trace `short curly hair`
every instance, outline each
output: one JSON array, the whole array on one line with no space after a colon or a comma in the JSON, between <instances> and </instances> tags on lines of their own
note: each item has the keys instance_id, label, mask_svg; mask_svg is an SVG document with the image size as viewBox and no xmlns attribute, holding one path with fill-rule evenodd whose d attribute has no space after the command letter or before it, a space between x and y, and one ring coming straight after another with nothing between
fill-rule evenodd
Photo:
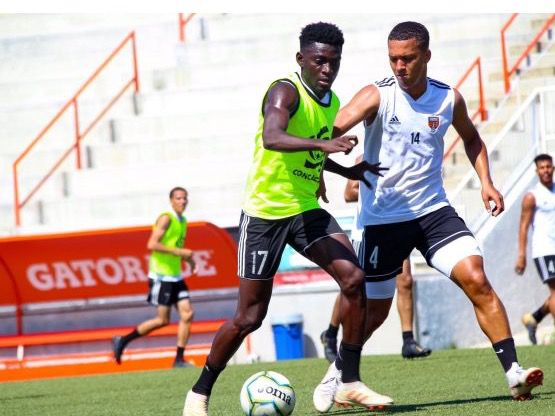
<instances>
[{"instance_id":1,"label":"short curly hair","mask_svg":"<svg viewBox=\"0 0 555 416\"><path fill-rule=\"evenodd\" d=\"M299 38L301 49L313 43L322 43L338 47L342 47L344 40L343 33L335 24L322 22L308 24L302 30Z\"/></svg>"},{"instance_id":2,"label":"short curly hair","mask_svg":"<svg viewBox=\"0 0 555 416\"><path fill-rule=\"evenodd\" d=\"M534 158L534 162L536 165L541 161L548 161L552 163L553 161L553 157L548 154L539 154Z\"/></svg>"},{"instance_id":3,"label":"short curly hair","mask_svg":"<svg viewBox=\"0 0 555 416\"><path fill-rule=\"evenodd\" d=\"M419 48L424 51L428 50L429 46L429 33L426 27L422 24L417 22L411 21L406 21L396 25L391 31L388 37L388 41L395 40L404 40L415 39L417 43Z\"/></svg>"}]
</instances>

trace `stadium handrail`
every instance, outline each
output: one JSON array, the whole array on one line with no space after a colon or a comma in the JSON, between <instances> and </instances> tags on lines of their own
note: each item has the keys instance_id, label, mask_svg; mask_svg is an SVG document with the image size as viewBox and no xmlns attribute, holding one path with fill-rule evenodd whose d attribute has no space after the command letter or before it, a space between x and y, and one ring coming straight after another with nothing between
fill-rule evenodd
<instances>
[{"instance_id":1,"label":"stadium handrail","mask_svg":"<svg viewBox=\"0 0 555 416\"><path fill-rule=\"evenodd\" d=\"M185 16L184 18L184 13L179 13L178 16L178 32L180 42L184 43L186 39L186 34L185 30L186 26L189 22L195 15L197 13L189 13L186 18Z\"/></svg>"},{"instance_id":2,"label":"stadium handrail","mask_svg":"<svg viewBox=\"0 0 555 416\"><path fill-rule=\"evenodd\" d=\"M483 85L483 79L481 63L481 59L479 55L467 69L463 75L456 84L454 88L459 89L463 85L473 71L477 72L479 96L479 105L477 110L470 117L473 122L479 115L481 121L486 121L488 116L487 110L485 102L485 97ZM457 136L445 152L443 158L444 161L452 154L461 137Z\"/></svg>"},{"instance_id":3,"label":"stadium handrail","mask_svg":"<svg viewBox=\"0 0 555 416\"><path fill-rule=\"evenodd\" d=\"M504 84L504 90L507 95L511 89L511 76L517 72L523 60L528 57L531 51L545 32L547 32L554 23L555 25L555 13L550 15L546 20L539 31L525 48L521 54L520 54L511 68L509 69L508 59L507 55L505 34L518 15L518 13L513 13L501 29L500 33L501 39L502 65Z\"/></svg>"},{"instance_id":4,"label":"stadium handrail","mask_svg":"<svg viewBox=\"0 0 555 416\"><path fill-rule=\"evenodd\" d=\"M502 128L488 145L488 154L494 152L503 141L506 136L511 130L517 121L522 118L526 110L535 102L541 99L541 95L546 92L550 92L555 91L555 86L549 86L547 87L535 88L522 103L513 113L509 119L505 122ZM476 173L473 169L469 169L466 174L459 182L457 186L449 196L449 201L455 201L459 194L468 186L468 182L473 178ZM495 218L486 212L472 225L475 234L479 232L489 218ZM507 183L505 184L499 184L502 186L501 191L504 196L514 187L515 183ZM540 138L541 141L545 141L545 131ZM509 208L506 205L505 209Z\"/></svg>"},{"instance_id":5,"label":"stadium handrail","mask_svg":"<svg viewBox=\"0 0 555 416\"><path fill-rule=\"evenodd\" d=\"M58 168L65 159L75 150L76 154L76 165L77 169L81 169L81 142L84 138L113 105L118 101L131 85L134 85L134 90L137 94L140 88L137 62L136 41L135 31L131 31L110 54L85 82L40 132L35 138L16 159L12 164L14 191L14 213L16 226L21 226L21 210L29 201L32 197L42 186ZM73 113L75 132L75 142L70 148L66 150L58 160L28 194L23 199L20 194L17 169L20 162L31 152L34 147L55 124L59 121L63 114L73 108ZM133 76L120 90L100 112L86 128L81 127L79 121L79 110L78 101L79 97L109 64L123 49L129 43L131 44L132 52Z\"/></svg>"}]
</instances>

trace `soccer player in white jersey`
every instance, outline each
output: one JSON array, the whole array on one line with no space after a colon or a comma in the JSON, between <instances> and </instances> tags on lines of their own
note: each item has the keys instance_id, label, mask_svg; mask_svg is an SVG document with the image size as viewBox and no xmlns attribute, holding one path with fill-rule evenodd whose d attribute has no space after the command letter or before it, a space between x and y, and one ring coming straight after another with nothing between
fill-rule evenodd
<instances>
[{"instance_id":1,"label":"soccer player in white jersey","mask_svg":"<svg viewBox=\"0 0 555 416\"><path fill-rule=\"evenodd\" d=\"M362 88L339 113L334 124L334 135L341 135L362 121L365 126L364 159L368 164L379 160L388 169L381 178L371 178L371 187L361 183L362 208L359 220L364 227L363 244L359 259L366 275L367 310L367 323L366 334L368 338L383 323L390 309L395 289L395 276L400 272L403 261L414 247L422 252L428 263L450 279L462 289L473 305L479 325L492 344L505 372L512 397L517 400L531 399L531 390L543 382L543 372L538 368L524 369L519 365L515 347L504 306L491 286L484 272L483 261L477 241L447 200L442 181L441 170L444 146L443 136L451 123L462 138L466 153L481 182L481 194L486 210L496 217L505 209L502 197L493 184L490 175L486 148L475 127L469 118L464 100L460 93L447 85L427 77L427 65L431 57L428 31L421 23L403 22L394 27L388 37L388 54L393 76ZM315 408L324 410L326 402L330 409L333 402L333 384L325 382L342 369L340 357L331 367L314 394Z\"/></svg>"},{"instance_id":2,"label":"soccer player in white jersey","mask_svg":"<svg viewBox=\"0 0 555 416\"><path fill-rule=\"evenodd\" d=\"M528 331L530 340L533 344L537 344L536 335L536 329L539 322L550 313L555 319L555 187L553 183L553 176L554 170L552 157L547 154L539 154L535 158L536 171L539 181L524 197L522 203L518 243L518 255L515 267L516 274L522 275L526 267L526 253L528 230L531 224L533 230L532 239L532 255L542 282L547 285L550 291L550 295L541 307L533 313L528 313L523 316L522 320Z\"/></svg>"}]
</instances>

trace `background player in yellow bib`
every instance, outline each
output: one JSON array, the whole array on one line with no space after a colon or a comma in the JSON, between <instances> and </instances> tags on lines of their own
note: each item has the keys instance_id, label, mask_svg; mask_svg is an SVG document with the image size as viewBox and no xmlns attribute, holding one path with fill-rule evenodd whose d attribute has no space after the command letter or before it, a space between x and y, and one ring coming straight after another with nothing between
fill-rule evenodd
<instances>
[{"instance_id":1,"label":"background player in yellow bib","mask_svg":"<svg viewBox=\"0 0 555 416\"><path fill-rule=\"evenodd\" d=\"M120 365L123 352L128 343L135 339L148 334L154 330L167 325L170 321L171 307L174 304L180 316L178 328L176 357L172 366L176 367L193 367L184 360L184 350L189 336L191 323L193 318L193 310L190 300L189 290L182 276L182 261L184 260L188 262L194 274L196 269L191 250L183 248L187 230L187 222L184 212L188 202L188 193L183 187L174 187L169 194L172 211L162 213L157 218L148 241L147 246L151 253L149 264L149 290L147 301L157 307L157 313L155 317L141 323L130 333L122 337L113 337L113 350L116 361Z\"/></svg>"},{"instance_id":2,"label":"background player in yellow bib","mask_svg":"<svg viewBox=\"0 0 555 416\"><path fill-rule=\"evenodd\" d=\"M343 382L339 384L335 401L341 405L357 405L366 407L387 406L393 402L390 398L373 392L360 381L359 367L365 317L364 276L348 238L331 215L319 207L317 193L320 189L321 172L328 154L340 152L349 153L356 143L356 136L333 137L333 125L340 101L331 89L340 67L343 41L343 34L335 25L321 22L306 26L300 34L300 50L295 56L301 72L271 83L262 101L252 167L249 173L241 218L238 253L239 297L235 317L223 325L214 338L209 356L198 380L187 394L183 415L188 416L204 416L208 414L208 402L214 383L245 337L260 326L266 314L272 291L273 280L286 244L290 245L329 273L339 284L341 291L341 321L344 333L340 354L343 359ZM363 165L365 169L378 173L378 166ZM353 175L353 179L366 180L358 173ZM326 404L326 411L332 406Z\"/></svg>"}]
</instances>

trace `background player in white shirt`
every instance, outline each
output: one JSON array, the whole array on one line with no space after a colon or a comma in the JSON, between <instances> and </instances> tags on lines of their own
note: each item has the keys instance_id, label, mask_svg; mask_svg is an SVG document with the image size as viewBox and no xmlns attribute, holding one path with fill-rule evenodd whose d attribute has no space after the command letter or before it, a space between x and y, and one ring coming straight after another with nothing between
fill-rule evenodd
<instances>
[{"instance_id":1,"label":"background player in white shirt","mask_svg":"<svg viewBox=\"0 0 555 416\"><path fill-rule=\"evenodd\" d=\"M539 181L524 197L522 203L518 243L518 255L515 267L516 274L522 275L526 267L526 252L528 232L529 227L532 226L532 256L542 282L548 286L550 294L542 306L533 313L528 313L523 316L522 320L528 331L531 344L537 344L536 333L537 325L546 315L551 314L555 319L555 187L553 183L553 176L554 170L552 157L547 154L538 154L534 160Z\"/></svg>"},{"instance_id":2,"label":"background player in white shirt","mask_svg":"<svg viewBox=\"0 0 555 416\"><path fill-rule=\"evenodd\" d=\"M464 100L460 93L447 85L427 77L427 65L431 57L428 31L421 23L403 22L394 27L388 37L389 62L394 76L362 88L339 113L334 124L334 135L340 136L362 121L365 126L364 159L368 164L379 161L389 169L382 177L370 178L371 188L363 182L360 186L362 203L360 223L365 226L362 251L359 257L366 275L367 311L367 324L366 333L368 337L384 322L390 310L395 288L395 275L400 272L403 261L415 247L423 254L429 264L448 277L462 289L473 305L479 325L491 342L505 372L512 397L516 400L531 399L531 389L543 383L543 373L539 368L523 369L518 363L515 346L504 307L485 275L482 256L475 238L447 200L442 181L443 137L449 125L453 125L463 140L466 153L478 176L482 187L481 194L486 210L496 217L504 210L503 198L494 186L490 174L486 147L468 115ZM325 377L314 393L314 405L333 400L333 389L323 383L329 376L341 370L340 356L330 367Z\"/></svg>"}]
</instances>

